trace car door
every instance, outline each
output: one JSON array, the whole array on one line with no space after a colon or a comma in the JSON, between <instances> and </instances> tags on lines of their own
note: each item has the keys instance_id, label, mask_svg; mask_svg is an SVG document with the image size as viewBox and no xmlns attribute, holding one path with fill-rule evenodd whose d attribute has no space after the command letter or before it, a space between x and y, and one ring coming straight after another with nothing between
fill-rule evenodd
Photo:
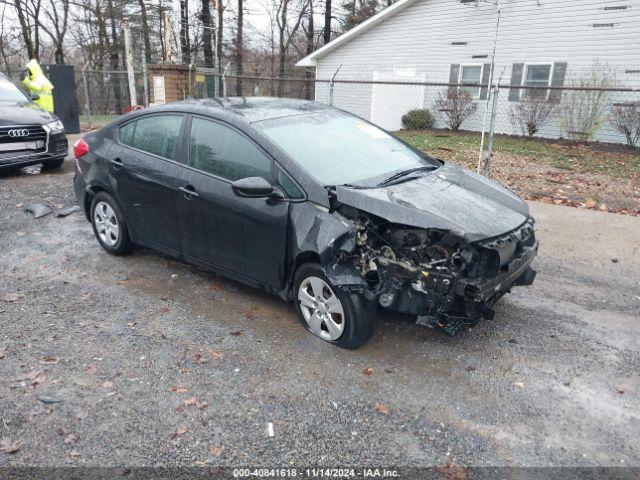
<instances>
[{"instance_id":1,"label":"car door","mask_svg":"<svg viewBox=\"0 0 640 480\"><path fill-rule=\"evenodd\" d=\"M248 177L262 177L273 184L273 160L249 138L234 127L207 118L194 116L191 120L187 139L190 169L186 169L181 186L183 194L178 202L178 212L180 220L185 254L269 285L279 286L285 261L288 214L289 203L287 199L245 198L235 195L230 185L233 181Z\"/></svg>"},{"instance_id":2,"label":"car door","mask_svg":"<svg viewBox=\"0 0 640 480\"><path fill-rule=\"evenodd\" d=\"M118 147L113 152L110 159L112 175L116 180L117 194L137 240L144 244L179 254L182 248L182 239L179 228L176 200L179 194L176 183L182 165L175 160L180 156L181 135L185 115L167 113L143 116L118 128Z\"/></svg>"}]
</instances>

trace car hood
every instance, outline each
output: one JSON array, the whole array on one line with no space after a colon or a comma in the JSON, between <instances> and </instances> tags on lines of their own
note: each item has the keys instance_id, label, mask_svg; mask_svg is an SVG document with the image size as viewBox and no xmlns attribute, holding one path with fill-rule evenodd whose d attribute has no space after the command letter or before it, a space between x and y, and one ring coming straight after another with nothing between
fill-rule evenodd
<instances>
[{"instance_id":1,"label":"car hood","mask_svg":"<svg viewBox=\"0 0 640 480\"><path fill-rule=\"evenodd\" d=\"M435 171L423 174L418 178L398 184L378 188L360 189L343 186L336 187L336 196L339 203L351 206L394 223L421 228L435 228L449 231L471 242L497 236L519 227L529 216L528 206L522 199L505 187L482 176L449 163L446 163Z\"/></svg>"},{"instance_id":2,"label":"car hood","mask_svg":"<svg viewBox=\"0 0 640 480\"><path fill-rule=\"evenodd\" d=\"M56 120L55 116L31 102L20 103L14 102L0 102L0 126L27 125L31 125L44 124Z\"/></svg>"}]
</instances>

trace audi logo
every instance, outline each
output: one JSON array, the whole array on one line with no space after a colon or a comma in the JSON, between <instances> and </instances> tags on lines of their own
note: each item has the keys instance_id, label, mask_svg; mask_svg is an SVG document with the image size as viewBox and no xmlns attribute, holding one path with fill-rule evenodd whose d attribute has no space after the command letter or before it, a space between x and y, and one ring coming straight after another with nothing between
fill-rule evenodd
<instances>
[{"instance_id":1,"label":"audi logo","mask_svg":"<svg viewBox=\"0 0 640 480\"><path fill-rule=\"evenodd\" d=\"M28 129L13 129L8 131L8 136L12 138L25 137L29 135L29 133Z\"/></svg>"}]
</instances>

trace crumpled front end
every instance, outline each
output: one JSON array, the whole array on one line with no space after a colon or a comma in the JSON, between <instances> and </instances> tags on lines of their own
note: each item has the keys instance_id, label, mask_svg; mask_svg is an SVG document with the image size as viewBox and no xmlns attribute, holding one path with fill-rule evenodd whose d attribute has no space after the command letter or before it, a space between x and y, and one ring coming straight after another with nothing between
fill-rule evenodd
<instances>
[{"instance_id":1,"label":"crumpled front end","mask_svg":"<svg viewBox=\"0 0 640 480\"><path fill-rule=\"evenodd\" d=\"M534 232L534 220L530 217L515 229L491 238L475 241L466 240L450 231L426 228L419 228L395 224L353 207L342 205L337 209L341 217L349 220L355 227L355 241L350 249L341 249L331 261L325 264L325 273L334 284L344 290L359 293L384 308L418 316L417 323L442 330L453 336L464 326L476 324L481 318L493 318L494 314L492 307L499 298L510 291L512 286L532 284L536 272L530 266L537 253L538 245Z\"/></svg>"}]
</instances>

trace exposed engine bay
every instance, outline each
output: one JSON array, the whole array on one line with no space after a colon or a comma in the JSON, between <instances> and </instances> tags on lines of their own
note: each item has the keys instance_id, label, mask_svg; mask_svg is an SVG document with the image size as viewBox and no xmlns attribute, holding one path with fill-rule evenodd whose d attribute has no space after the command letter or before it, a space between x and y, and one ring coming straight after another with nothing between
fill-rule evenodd
<instances>
[{"instance_id":1,"label":"exposed engine bay","mask_svg":"<svg viewBox=\"0 0 640 480\"><path fill-rule=\"evenodd\" d=\"M355 226L355 248L348 252L343 249L338 253L337 264L354 268L367 283L351 287L382 307L418 316L417 323L442 330L453 336L465 325L473 325L483 318L493 318L492 305L514 285L530 285L536 275L529 265L537 250L532 217L514 230L498 237L469 243L454 232L432 229L423 229L395 224L353 207L341 205L337 212Z\"/></svg>"}]
</instances>

